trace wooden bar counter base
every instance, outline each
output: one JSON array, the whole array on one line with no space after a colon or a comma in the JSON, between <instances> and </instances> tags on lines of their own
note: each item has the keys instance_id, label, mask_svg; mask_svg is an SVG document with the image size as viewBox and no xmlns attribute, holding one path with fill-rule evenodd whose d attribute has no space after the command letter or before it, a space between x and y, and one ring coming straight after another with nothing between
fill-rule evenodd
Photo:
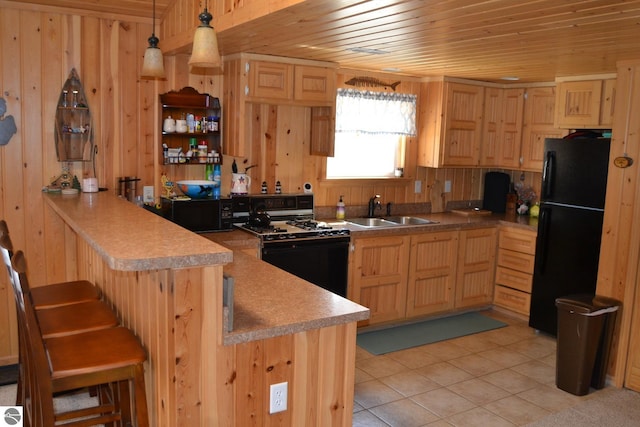
<instances>
[{"instance_id":1,"label":"wooden bar counter base","mask_svg":"<svg viewBox=\"0 0 640 427\"><path fill-rule=\"evenodd\" d=\"M352 426L356 338L356 323L369 317L368 309L310 284L278 269L191 232L112 194L100 192L65 195L44 193L47 273L48 282L76 279L90 279L103 290L106 299L116 310L123 324L136 332L149 355L145 370L150 421L152 426ZM236 278L234 331L226 332L222 299L223 270ZM269 414L269 385L288 382L287 411Z\"/></svg>"}]
</instances>

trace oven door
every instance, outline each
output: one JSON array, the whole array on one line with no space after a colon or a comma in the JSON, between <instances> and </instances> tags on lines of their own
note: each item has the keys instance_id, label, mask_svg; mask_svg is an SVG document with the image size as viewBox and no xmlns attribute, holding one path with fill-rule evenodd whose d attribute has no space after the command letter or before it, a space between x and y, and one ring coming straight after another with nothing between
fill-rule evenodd
<instances>
[{"instance_id":1,"label":"oven door","mask_svg":"<svg viewBox=\"0 0 640 427\"><path fill-rule=\"evenodd\" d=\"M346 298L349 241L349 237L328 238L275 241L264 242L262 253L262 260L334 293Z\"/></svg>"}]
</instances>

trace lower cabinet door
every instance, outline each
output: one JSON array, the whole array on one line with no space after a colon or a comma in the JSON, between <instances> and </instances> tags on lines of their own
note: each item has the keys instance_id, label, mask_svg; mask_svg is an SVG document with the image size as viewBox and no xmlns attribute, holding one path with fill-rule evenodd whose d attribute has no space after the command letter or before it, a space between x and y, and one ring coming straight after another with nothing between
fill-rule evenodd
<instances>
[{"instance_id":1,"label":"lower cabinet door","mask_svg":"<svg viewBox=\"0 0 640 427\"><path fill-rule=\"evenodd\" d=\"M486 305L491 304L493 300L496 242L496 227L460 231L459 244L455 301L455 308L461 308Z\"/></svg>"},{"instance_id":2,"label":"lower cabinet door","mask_svg":"<svg viewBox=\"0 0 640 427\"><path fill-rule=\"evenodd\" d=\"M370 309L370 319L359 323L360 326L388 322L404 318L407 298L407 270L410 236L387 236L383 237L359 238L354 240L350 259L348 295L349 299Z\"/></svg>"},{"instance_id":3,"label":"lower cabinet door","mask_svg":"<svg viewBox=\"0 0 640 427\"><path fill-rule=\"evenodd\" d=\"M409 266L409 280L407 292L407 317L412 317L447 311L454 307L454 300L458 239L458 231L450 231L446 232L435 232L411 236L411 250Z\"/></svg>"}]
</instances>

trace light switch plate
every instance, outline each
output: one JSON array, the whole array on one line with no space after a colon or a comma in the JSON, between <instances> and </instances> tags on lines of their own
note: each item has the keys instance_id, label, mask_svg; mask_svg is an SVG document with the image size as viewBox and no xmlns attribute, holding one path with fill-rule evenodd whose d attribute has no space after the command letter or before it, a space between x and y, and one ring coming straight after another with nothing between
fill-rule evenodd
<instances>
[{"instance_id":1,"label":"light switch plate","mask_svg":"<svg viewBox=\"0 0 640 427\"><path fill-rule=\"evenodd\" d=\"M414 193L418 194L421 193L421 180L416 180L414 183Z\"/></svg>"},{"instance_id":2,"label":"light switch plate","mask_svg":"<svg viewBox=\"0 0 640 427\"><path fill-rule=\"evenodd\" d=\"M445 180L444 191L444 193L450 193L451 191L451 181L449 180Z\"/></svg>"},{"instance_id":3,"label":"light switch plate","mask_svg":"<svg viewBox=\"0 0 640 427\"><path fill-rule=\"evenodd\" d=\"M150 204L154 203L154 187L152 186L144 186L143 189L143 202L146 203L150 203Z\"/></svg>"}]
</instances>

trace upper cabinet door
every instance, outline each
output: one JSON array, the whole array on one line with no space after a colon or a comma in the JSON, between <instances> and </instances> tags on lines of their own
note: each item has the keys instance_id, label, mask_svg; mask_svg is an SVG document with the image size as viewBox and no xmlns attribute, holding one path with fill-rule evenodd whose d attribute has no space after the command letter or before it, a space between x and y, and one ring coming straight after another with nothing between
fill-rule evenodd
<instances>
[{"instance_id":1,"label":"upper cabinet door","mask_svg":"<svg viewBox=\"0 0 640 427\"><path fill-rule=\"evenodd\" d=\"M506 89L487 87L485 91L480 164L481 166L498 167L510 169L519 169L520 161L524 100L524 89Z\"/></svg>"},{"instance_id":2,"label":"upper cabinet door","mask_svg":"<svg viewBox=\"0 0 640 427\"><path fill-rule=\"evenodd\" d=\"M615 80L586 80L584 81L574 81L560 82L557 87L556 120L557 127L568 129L593 128L611 128L615 90Z\"/></svg>"},{"instance_id":3,"label":"upper cabinet door","mask_svg":"<svg viewBox=\"0 0 640 427\"><path fill-rule=\"evenodd\" d=\"M524 89L505 89L503 93L503 98L500 130L499 137L499 151L498 166L510 169L516 169L520 167L521 155L522 132L524 103Z\"/></svg>"},{"instance_id":4,"label":"upper cabinet door","mask_svg":"<svg viewBox=\"0 0 640 427\"><path fill-rule=\"evenodd\" d=\"M424 83L420 85L418 120L418 166L438 168L445 167L469 167L478 166L480 161L480 147L482 136L482 129L484 94L484 87L458 83L436 81Z\"/></svg>"},{"instance_id":5,"label":"upper cabinet door","mask_svg":"<svg viewBox=\"0 0 640 427\"><path fill-rule=\"evenodd\" d=\"M475 166L479 165L482 124L482 113L484 97L484 88L480 86L469 85L456 83L446 83L445 102L446 110L445 114L443 166Z\"/></svg>"},{"instance_id":6,"label":"upper cabinet door","mask_svg":"<svg viewBox=\"0 0 640 427\"><path fill-rule=\"evenodd\" d=\"M522 145L521 153L522 159L521 169L536 172L541 172L543 164L544 144L545 138L559 138L567 134L567 130L559 129L554 126L554 117L556 98L556 88L552 87L539 87L535 88L528 88L526 92L526 100L524 104L524 113Z\"/></svg>"},{"instance_id":7,"label":"upper cabinet door","mask_svg":"<svg viewBox=\"0 0 640 427\"><path fill-rule=\"evenodd\" d=\"M248 100L263 98L286 100L290 100L292 97L293 65L284 63L260 61L250 61L247 63L249 68L248 77L248 86L246 89L246 93Z\"/></svg>"},{"instance_id":8,"label":"upper cabinet door","mask_svg":"<svg viewBox=\"0 0 640 427\"><path fill-rule=\"evenodd\" d=\"M299 101L310 101L335 102L336 92L336 78L334 69L310 66L306 66L296 65L294 75L294 98Z\"/></svg>"}]
</instances>

